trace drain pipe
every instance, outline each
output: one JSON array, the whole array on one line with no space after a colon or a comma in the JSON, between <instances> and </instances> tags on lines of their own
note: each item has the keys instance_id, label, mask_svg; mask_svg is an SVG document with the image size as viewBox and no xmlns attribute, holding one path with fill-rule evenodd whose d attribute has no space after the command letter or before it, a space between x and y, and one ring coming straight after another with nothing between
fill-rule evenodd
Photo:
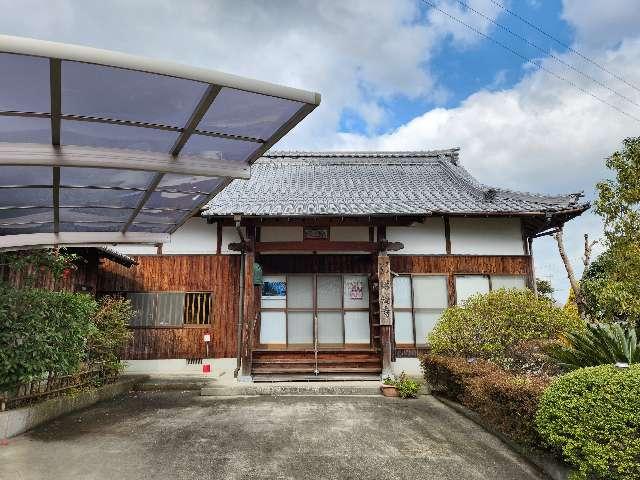
<instances>
[{"instance_id":1,"label":"drain pipe","mask_svg":"<svg viewBox=\"0 0 640 480\"><path fill-rule=\"evenodd\" d=\"M244 237L240 229L241 215L234 215L235 227L243 246L241 253L239 280L238 320L237 325L237 365L234 371L234 378L238 378L239 371L241 367L241 360L243 343L242 342L242 327L244 319L244 293L245 287L244 283L245 269L245 253L244 246L245 242Z\"/></svg>"}]
</instances>

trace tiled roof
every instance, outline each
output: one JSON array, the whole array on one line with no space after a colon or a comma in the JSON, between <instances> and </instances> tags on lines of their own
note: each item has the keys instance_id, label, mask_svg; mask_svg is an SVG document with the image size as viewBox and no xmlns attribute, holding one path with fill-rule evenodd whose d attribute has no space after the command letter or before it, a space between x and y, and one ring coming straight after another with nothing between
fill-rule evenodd
<instances>
[{"instance_id":1,"label":"tiled roof","mask_svg":"<svg viewBox=\"0 0 640 480\"><path fill-rule=\"evenodd\" d=\"M273 152L266 154L252 166L251 179L234 181L205 207L202 215L209 216L240 214L257 216L380 215L413 215L441 213L456 214L531 214L587 208L588 204L578 204L581 194L552 196L518 192L485 186L477 182L458 162L458 149L409 152Z\"/></svg>"}]
</instances>

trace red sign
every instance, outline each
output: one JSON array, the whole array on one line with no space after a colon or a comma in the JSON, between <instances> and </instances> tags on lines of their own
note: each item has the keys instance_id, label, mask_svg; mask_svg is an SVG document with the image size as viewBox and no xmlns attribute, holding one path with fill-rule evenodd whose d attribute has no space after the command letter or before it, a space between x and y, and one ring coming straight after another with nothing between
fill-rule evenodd
<instances>
[{"instance_id":1,"label":"red sign","mask_svg":"<svg viewBox=\"0 0 640 480\"><path fill-rule=\"evenodd\" d=\"M203 363L202 368L203 373L211 373L211 365L209 364L204 364Z\"/></svg>"}]
</instances>

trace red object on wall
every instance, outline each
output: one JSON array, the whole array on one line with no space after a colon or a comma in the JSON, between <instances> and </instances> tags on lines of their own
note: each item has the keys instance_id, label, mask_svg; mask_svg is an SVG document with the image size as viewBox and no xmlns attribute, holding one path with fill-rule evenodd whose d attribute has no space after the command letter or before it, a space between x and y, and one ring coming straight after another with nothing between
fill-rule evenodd
<instances>
[{"instance_id":1,"label":"red object on wall","mask_svg":"<svg viewBox=\"0 0 640 480\"><path fill-rule=\"evenodd\" d=\"M211 365L209 364L204 364L203 363L202 368L203 373L211 373Z\"/></svg>"}]
</instances>

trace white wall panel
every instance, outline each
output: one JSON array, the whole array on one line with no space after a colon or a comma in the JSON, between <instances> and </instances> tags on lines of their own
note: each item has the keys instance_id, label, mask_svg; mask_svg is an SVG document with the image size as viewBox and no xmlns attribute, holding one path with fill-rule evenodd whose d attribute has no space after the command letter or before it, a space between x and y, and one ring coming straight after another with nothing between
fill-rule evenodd
<instances>
[{"instance_id":1,"label":"white wall panel","mask_svg":"<svg viewBox=\"0 0 640 480\"><path fill-rule=\"evenodd\" d=\"M265 226L260 228L260 242L300 241L303 241L303 227L291 226L292 227L270 226Z\"/></svg>"},{"instance_id":2,"label":"white wall panel","mask_svg":"<svg viewBox=\"0 0 640 480\"><path fill-rule=\"evenodd\" d=\"M241 254L237 251L233 251L229 250L229 243L236 243L240 242L240 238L237 231L235 227L222 227L222 237L221 254ZM242 227L243 232L245 227Z\"/></svg>"},{"instance_id":3,"label":"white wall panel","mask_svg":"<svg viewBox=\"0 0 640 480\"><path fill-rule=\"evenodd\" d=\"M105 247L109 248L125 255L154 255L158 252L156 246L152 245L142 245L129 244L125 245L105 245Z\"/></svg>"},{"instance_id":4,"label":"white wall panel","mask_svg":"<svg viewBox=\"0 0 640 480\"><path fill-rule=\"evenodd\" d=\"M524 255L521 227L521 222L519 218L450 218L451 246L452 254L487 255Z\"/></svg>"},{"instance_id":5,"label":"white wall panel","mask_svg":"<svg viewBox=\"0 0 640 480\"><path fill-rule=\"evenodd\" d=\"M330 229L330 241L369 241L369 226L332 226Z\"/></svg>"},{"instance_id":6,"label":"white wall panel","mask_svg":"<svg viewBox=\"0 0 640 480\"><path fill-rule=\"evenodd\" d=\"M446 245L444 229L444 221L442 217L426 218L424 223L415 223L408 227L387 227L387 240L394 242L401 242L405 245L402 250L395 252L389 252L389 254L409 254L413 255L436 254L446 254Z\"/></svg>"},{"instance_id":7,"label":"white wall panel","mask_svg":"<svg viewBox=\"0 0 640 480\"><path fill-rule=\"evenodd\" d=\"M207 224L205 218L191 218L171 236L171 242L163 245L163 254L215 254L217 246L217 228L216 224Z\"/></svg>"}]
</instances>

